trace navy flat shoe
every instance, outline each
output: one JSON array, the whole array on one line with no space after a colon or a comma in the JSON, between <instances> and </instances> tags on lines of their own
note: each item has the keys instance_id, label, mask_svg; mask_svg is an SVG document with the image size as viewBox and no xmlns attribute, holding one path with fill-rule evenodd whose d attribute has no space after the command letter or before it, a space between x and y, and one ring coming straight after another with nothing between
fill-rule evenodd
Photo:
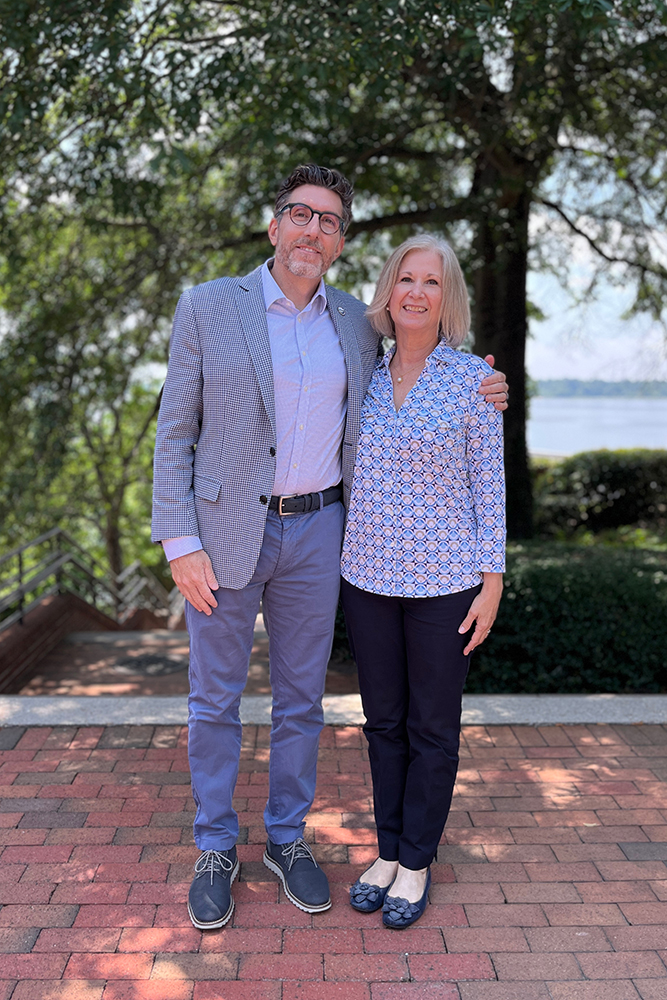
<instances>
[{"instance_id":1,"label":"navy flat shoe","mask_svg":"<svg viewBox=\"0 0 667 1000\"><path fill-rule=\"evenodd\" d=\"M383 926L394 929L404 929L416 922L424 913L428 900L428 894L431 883L431 873L429 868L424 892L420 900L414 904L403 898L386 895L383 905Z\"/></svg>"},{"instance_id":2,"label":"navy flat shoe","mask_svg":"<svg viewBox=\"0 0 667 1000\"><path fill-rule=\"evenodd\" d=\"M382 887L357 880L350 888L350 904L356 911L369 913L374 912L382 907L386 896L390 886Z\"/></svg>"}]
</instances>

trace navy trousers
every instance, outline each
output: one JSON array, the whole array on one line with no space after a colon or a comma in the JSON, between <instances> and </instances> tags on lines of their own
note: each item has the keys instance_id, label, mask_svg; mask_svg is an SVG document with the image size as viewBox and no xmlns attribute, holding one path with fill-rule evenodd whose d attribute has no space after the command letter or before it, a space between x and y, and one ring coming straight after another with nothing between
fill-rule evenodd
<instances>
[{"instance_id":1,"label":"navy trousers","mask_svg":"<svg viewBox=\"0 0 667 1000\"><path fill-rule=\"evenodd\" d=\"M450 807L458 765L462 695L470 658L462 653L471 633L462 636L457 631L481 587L433 598L388 597L360 590L343 579L341 594L352 653L357 663L373 783L374 805L380 857L388 861L398 860L407 869L418 870L428 866L434 859Z\"/></svg>"}]
</instances>

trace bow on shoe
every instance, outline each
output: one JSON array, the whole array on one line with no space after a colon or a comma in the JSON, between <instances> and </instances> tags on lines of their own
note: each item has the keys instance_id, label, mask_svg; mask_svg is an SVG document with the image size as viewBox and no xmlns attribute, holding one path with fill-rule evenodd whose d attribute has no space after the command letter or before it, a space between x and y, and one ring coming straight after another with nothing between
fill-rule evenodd
<instances>
[{"instance_id":1,"label":"bow on shoe","mask_svg":"<svg viewBox=\"0 0 667 1000\"><path fill-rule=\"evenodd\" d=\"M367 883L357 882L350 888L350 894L352 902L356 904L369 903L375 903L379 900L382 889L376 885Z\"/></svg>"},{"instance_id":2,"label":"bow on shoe","mask_svg":"<svg viewBox=\"0 0 667 1000\"><path fill-rule=\"evenodd\" d=\"M195 876L197 879L208 873L210 877L211 884L213 884L213 878L216 873L223 875L230 874L234 867L234 863L223 853L210 849L203 852L196 861L194 866Z\"/></svg>"},{"instance_id":3,"label":"bow on shoe","mask_svg":"<svg viewBox=\"0 0 667 1000\"><path fill-rule=\"evenodd\" d=\"M421 901L416 903L411 903L406 898L386 896L383 911L384 915L397 922L402 922L411 919L420 913L422 909Z\"/></svg>"}]
</instances>

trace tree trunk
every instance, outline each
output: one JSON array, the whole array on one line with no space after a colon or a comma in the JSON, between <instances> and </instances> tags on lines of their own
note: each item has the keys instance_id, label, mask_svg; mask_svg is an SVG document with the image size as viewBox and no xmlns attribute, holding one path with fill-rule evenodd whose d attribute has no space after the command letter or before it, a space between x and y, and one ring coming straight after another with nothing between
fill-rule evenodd
<instances>
[{"instance_id":1,"label":"tree trunk","mask_svg":"<svg viewBox=\"0 0 667 1000\"><path fill-rule=\"evenodd\" d=\"M114 510L109 510L107 514L105 534L105 539L108 562L111 570L114 575L120 574L123 569L123 561L121 543L121 536L119 522L118 511Z\"/></svg>"},{"instance_id":2,"label":"tree trunk","mask_svg":"<svg viewBox=\"0 0 667 1000\"><path fill-rule=\"evenodd\" d=\"M107 510L105 532L105 540L107 556L112 576L115 583L115 579L122 571L123 567L123 563L119 522L119 510L114 507ZM120 615L121 609L120 599L116 597L114 602L117 617Z\"/></svg>"},{"instance_id":3,"label":"tree trunk","mask_svg":"<svg viewBox=\"0 0 667 1000\"><path fill-rule=\"evenodd\" d=\"M514 539L529 538L533 531L532 485L526 445L526 422L527 414L525 352L527 333L526 288L530 189L526 178L513 171L510 177L501 177L496 168L486 165L476 178L475 184L478 194L494 193L485 199L489 209L478 219L475 240L477 267L474 276L474 304L473 321L475 354L494 354L497 368L506 374L510 390L509 406L504 415L505 461L507 484L507 504L508 536Z\"/></svg>"}]
</instances>

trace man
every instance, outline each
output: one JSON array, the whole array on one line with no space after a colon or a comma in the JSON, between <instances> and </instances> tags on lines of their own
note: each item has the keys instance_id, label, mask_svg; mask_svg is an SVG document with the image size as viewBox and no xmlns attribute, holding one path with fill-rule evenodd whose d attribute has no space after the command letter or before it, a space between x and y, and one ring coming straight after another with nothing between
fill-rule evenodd
<instances>
[{"instance_id":1,"label":"man","mask_svg":"<svg viewBox=\"0 0 667 1000\"><path fill-rule=\"evenodd\" d=\"M331 907L328 882L303 837L305 817L314 799L318 743L323 721L321 702L337 604L344 509L351 483L362 400L376 360L379 339L366 319L364 303L323 283L322 276L341 253L351 214L353 187L338 171L312 165L297 167L279 189L268 235L276 256L244 278L220 278L185 291L176 309L169 367L159 418L155 458L153 539L163 543L175 583L185 598L190 644L189 754L196 811L193 834L200 851L189 896L189 914L196 928L221 928L235 908L230 888L239 868L236 850L238 819L232 806L241 742L239 703L246 680L256 615L261 601L269 639L270 672L273 697L268 799L264 817L268 837L264 863L281 878L288 899L311 914ZM504 376L497 374L486 379L483 391L500 408L506 407Z\"/></svg>"}]
</instances>

